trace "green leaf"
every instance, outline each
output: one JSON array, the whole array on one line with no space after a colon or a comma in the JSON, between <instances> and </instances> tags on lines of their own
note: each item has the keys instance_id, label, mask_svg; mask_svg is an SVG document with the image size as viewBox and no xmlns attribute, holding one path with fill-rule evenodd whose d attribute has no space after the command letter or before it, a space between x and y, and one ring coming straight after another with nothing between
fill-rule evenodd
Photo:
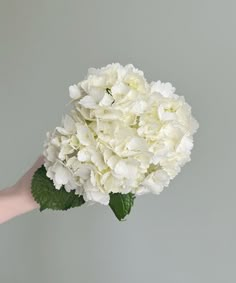
<instances>
[{"instance_id":1,"label":"green leaf","mask_svg":"<svg viewBox=\"0 0 236 283\"><path fill-rule=\"evenodd\" d=\"M131 193L126 194L116 193L111 193L110 196L110 202L109 204L114 213L118 219L119 221L124 220L124 219L131 211L131 209L134 203L135 195Z\"/></svg>"},{"instance_id":2,"label":"green leaf","mask_svg":"<svg viewBox=\"0 0 236 283\"><path fill-rule=\"evenodd\" d=\"M52 180L49 179L46 175L46 170L44 166L43 166L37 170L34 175L32 179L32 186L31 188L32 194L35 200L40 206L40 212L46 209L59 210L67 210L71 208L78 207L85 203L85 202L82 196L75 195L75 191L67 192L63 186L60 190L56 189L54 185Z\"/></svg>"}]
</instances>

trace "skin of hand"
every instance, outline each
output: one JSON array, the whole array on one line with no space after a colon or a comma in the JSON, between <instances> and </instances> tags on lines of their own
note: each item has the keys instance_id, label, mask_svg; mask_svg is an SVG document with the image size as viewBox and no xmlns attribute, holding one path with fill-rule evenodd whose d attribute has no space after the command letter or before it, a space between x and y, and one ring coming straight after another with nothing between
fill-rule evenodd
<instances>
[{"instance_id":1,"label":"skin of hand","mask_svg":"<svg viewBox=\"0 0 236 283\"><path fill-rule=\"evenodd\" d=\"M16 184L11 187L5 189L0 191L0 224L4 223L11 219L15 217L31 211L39 207L39 206L34 200L31 194L31 184L32 178L37 169L41 167L44 163L44 157L40 156L36 162Z\"/></svg>"}]
</instances>

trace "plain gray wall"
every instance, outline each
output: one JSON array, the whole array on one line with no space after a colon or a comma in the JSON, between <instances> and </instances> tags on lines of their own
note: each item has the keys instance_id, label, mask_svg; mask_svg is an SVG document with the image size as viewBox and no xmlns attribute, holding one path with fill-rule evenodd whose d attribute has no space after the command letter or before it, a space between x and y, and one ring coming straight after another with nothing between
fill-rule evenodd
<instances>
[{"instance_id":1,"label":"plain gray wall","mask_svg":"<svg viewBox=\"0 0 236 283\"><path fill-rule=\"evenodd\" d=\"M83 79L89 67L101 67L111 62L132 63L144 71L148 80L170 81L192 106L194 115L200 123L200 128L196 136L192 159L166 190L159 196L148 195L137 199L132 213L126 222L119 223L108 208L98 205L71 210L67 213L41 212L36 211L0 226L0 283L80 282L87 283L141 283L146 282L175 283L219 283L236 282L236 246L235 242L236 230L235 217L236 213L235 166L235 121L236 93L235 82L236 44L235 29L236 21L235 12L236 6L235 1L219 0L142 1L138 0L114 1L8 0L0 0L0 169L0 187L4 188L17 180L32 164L41 151L46 132L59 124L63 113L67 111L65 104L69 101L68 86Z\"/></svg>"}]
</instances>

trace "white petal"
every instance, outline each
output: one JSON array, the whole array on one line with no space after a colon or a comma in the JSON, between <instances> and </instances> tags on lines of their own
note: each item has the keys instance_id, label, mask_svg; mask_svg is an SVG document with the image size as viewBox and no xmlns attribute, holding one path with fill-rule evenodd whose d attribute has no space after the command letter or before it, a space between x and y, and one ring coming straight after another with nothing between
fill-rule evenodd
<instances>
[{"instance_id":1,"label":"white petal","mask_svg":"<svg viewBox=\"0 0 236 283\"><path fill-rule=\"evenodd\" d=\"M82 125L77 125L77 135L76 135L79 140L81 144L87 146L93 143L94 140L92 135L90 131L86 126Z\"/></svg>"},{"instance_id":2,"label":"white petal","mask_svg":"<svg viewBox=\"0 0 236 283\"><path fill-rule=\"evenodd\" d=\"M90 178L91 168L87 165L81 165L79 169L77 170L75 174L80 177L84 180L88 180Z\"/></svg>"},{"instance_id":3,"label":"white petal","mask_svg":"<svg viewBox=\"0 0 236 283\"><path fill-rule=\"evenodd\" d=\"M107 165L112 169L114 169L115 166L119 160L120 160L118 156L114 155L112 155L107 161Z\"/></svg>"},{"instance_id":4,"label":"white petal","mask_svg":"<svg viewBox=\"0 0 236 283\"><path fill-rule=\"evenodd\" d=\"M193 138L189 136L187 136L185 135L182 139L176 150L177 152L190 153L193 147Z\"/></svg>"},{"instance_id":5,"label":"white petal","mask_svg":"<svg viewBox=\"0 0 236 283\"><path fill-rule=\"evenodd\" d=\"M63 121L64 126L65 130L69 133L73 133L74 132L76 128L75 126L75 122L69 115L65 115L65 117Z\"/></svg>"},{"instance_id":6,"label":"white petal","mask_svg":"<svg viewBox=\"0 0 236 283\"><path fill-rule=\"evenodd\" d=\"M98 169L102 171L103 170L107 167L105 164L102 156L101 153L97 152L94 148L93 152L91 152L91 160L98 168Z\"/></svg>"},{"instance_id":7,"label":"white petal","mask_svg":"<svg viewBox=\"0 0 236 283\"><path fill-rule=\"evenodd\" d=\"M137 174L138 168L139 163L134 160L120 160L116 165L114 169L114 173L117 175L118 179L119 177L124 178L135 179Z\"/></svg>"},{"instance_id":8,"label":"white petal","mask_svg":"<svg viewBox=\"0 0 236 283\"><path fill-rule=\"evenodd\" d=\"M54 169L55 171L55 182L58 184L64 185L67 184L72 177L70 171L66 168L61 165L56 165Z\"/></svg>"},{"instance_id":9,"label":"white petal","mask_svg":"<svg viewBox=\"0 0 236 283\"><path fill-rule=\"evenodd\" d=\"M60 160L64 161L67 155L68 155L74 152L74 150L70 145L66 144L65 146L62 146L58 156Z\"/></svg>"},{"instance_id":10,"label":"white petal","mask_svg":"<svg viewBox=\"0 0 236 283\"><path fill-rule=\"evenodd\" d=\"M166 186L168 186L170 178L167 173L163 170L159 170L157 171L152 173L148 175L141 185L141 188L142 186L145 188L144 191L147 190L155 194L159 194L163 189ZM144 189L140 190L142 191Z\"/></svg>"},{"instance_id":11,"label":"white petal","mask_svg":"<svg viewBox=\"0 0 236 283\"><path fill-rule=\"evenodd\" d=\"M138 114L142 114L147 108L148 104L145 101L141 100L142 101L138 101L133 104L131 110L132 112L138 115Z\"/></svg>"},{"instance_id":12,"label":"white petal","mask_svg":"<svg viewBox=\"0 0 236 283\"><path fill-rule=\"evenodd\" d=\"M99 103L100 106L108 106L112 105L113 101L114 103L114 98L109 94L106 93L103 97L101 101Z\"/></svg>"},{"instance_id":13,"label":"white petal","mask_svg":"<svg viewBox=\"0 0 236 283\"><path fill-rule=\"evenodd\" d=\"M83 196L85 201L88 202L94 202L99 203L103 205L108 205L110 200L110 198L109 194L103 193L97 190L88 190L87 192L86 190Z\"/></svg>"},{"instance_id":14,"label":"white petal","mask_svg":"<svg viewBox=\"0 0 236 283\"><path fill-rule=\"evenodd\" d=\"M67 130L66 130L62 127L56 127L56 129L60 134L64 135L68 135L69 134Z\"/></svg>"},{"instance_id":15,"label":"white petal","mask_svg":"<svg viewBox=\"0 0 236 283\"><path fill-rule=\"evenodd\" d=\"M149 189L146 187L142 185L138 188L138 189L135 194L138 196L143 195L149 193L150 193Z\"/></svg>"},{"instance_id":16,"label":"white petal","mask_svg":"<svg viewBox=\"0 0 236 283\"><path fill-rule=\"evenodd\" d=\"M172 84L168 82L166 83L162 83L159 79L159 81L151 83L151 93L160 93L162 96L167 97L175 97L178 96L174 94L175 90L176 90L172 85Z\"/></svg>"},{"instance_id":17,"label":"white petal","mask_svg":"<svg viewBox=\"0 0 236 283\"><path fill-rule=\"evenodd\" d=\"M161 104L158 109L158 114L160 118L160 120L167 121L176 120L177 117L175 112L169 112L165 110L163 105Z\"/></svg>"},{"instance_id":18,"label":"white petal","mask_svg":"<svg viewBox=\"0 0 236 283\"><path fill-rule=\"evenodd\" d=\"M128 145L126 145L129 150L135 150L139 151L140 150L144 151L145 149L145 152L148 148L147 149L147 144L145 140L142 138L137 137L133 137L127 144Z\"/></svg>"},{"instance_id":19,"label":"white petal","mask_svg":"<svg viewBox=\"0 0 236 283\"><path fill-rule=\"evenodd\" d=\"M46 156L47 160L51 162L55 162L56 160L58 151L56 147L52 145L49 145L45 152L46 152Z\"/></svg>"},{"instance_id":20,"label":"white petal","mask_svg":"<svg viewBox=\"0 0 236 283\"><path fill-rule=\"evenodd\" d=\"M85 150L87 149L85 148L81 150L80 150L77 155L79 161L83 162L90 161L91 157L89 152Z\"/></svg>"},{"instance_id":21,"label":"white petal","mask_svg":"<svg viewBox=\"0 0 236 283\"><path fill-rule=\"evenodd\" d=\"M69 87L69 90L70 96L73 100L78 99L81 97L81 92L78 86L77 85L73 85Z\"/></svg>"},{"instance_id":22,"label":"white petal","mask_svg":"<svg viewBox=\"0 0 236 283\"><path fill-rule=\"evenodd\" d=\"M79 104L80 104L86 108L90 109L94 109L98 106L97 105L93 97L89 95L87 95L83 97L79 102Z\"/></svg>"},{"instance_id":23,"label":"white petal","mask_svg":"<svg viewBox=\"0 0 236 283\"><path fill-rule=\"evenodd\" d=\"M115 85L111 88L111 90L112 94L116 95L117 94L127 94L129 92L129 88L126 84L122 83L120 83Z\"/></svg>"},{"instance_id":24,"label":"white petal","mask_svg":"<svg viewBox=\"0 0 236 283\"><path fill-rule=\"evenodd\" d=\"M66 191L69 192L75 190L79 189L78 188L78 185L74 182L72 180L70 181L66 184L65 183L65 187L64 185Z\"/></svg>"}]
</instances>

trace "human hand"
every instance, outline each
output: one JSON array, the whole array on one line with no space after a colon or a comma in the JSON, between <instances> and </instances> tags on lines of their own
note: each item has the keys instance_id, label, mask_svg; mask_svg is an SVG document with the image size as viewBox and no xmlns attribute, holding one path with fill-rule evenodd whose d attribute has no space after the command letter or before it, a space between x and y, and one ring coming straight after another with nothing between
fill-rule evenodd
<instances>
[{"instance_id":1,"label":"human hand","mask_svg":"<svg viewBox=\"0 0 236 283\"><path fill-rule=\"evenodd\" d=\"M21 177L19 181L13 186L0 191L0 224L1 224L15 217L23 214L33 210L39 207L33 198L31 192L31 184L32 178L37 169L43 165L44 161L44 157L40 156L33 166L29 169L23 177Z\"/></svg>"}]
</instances>

